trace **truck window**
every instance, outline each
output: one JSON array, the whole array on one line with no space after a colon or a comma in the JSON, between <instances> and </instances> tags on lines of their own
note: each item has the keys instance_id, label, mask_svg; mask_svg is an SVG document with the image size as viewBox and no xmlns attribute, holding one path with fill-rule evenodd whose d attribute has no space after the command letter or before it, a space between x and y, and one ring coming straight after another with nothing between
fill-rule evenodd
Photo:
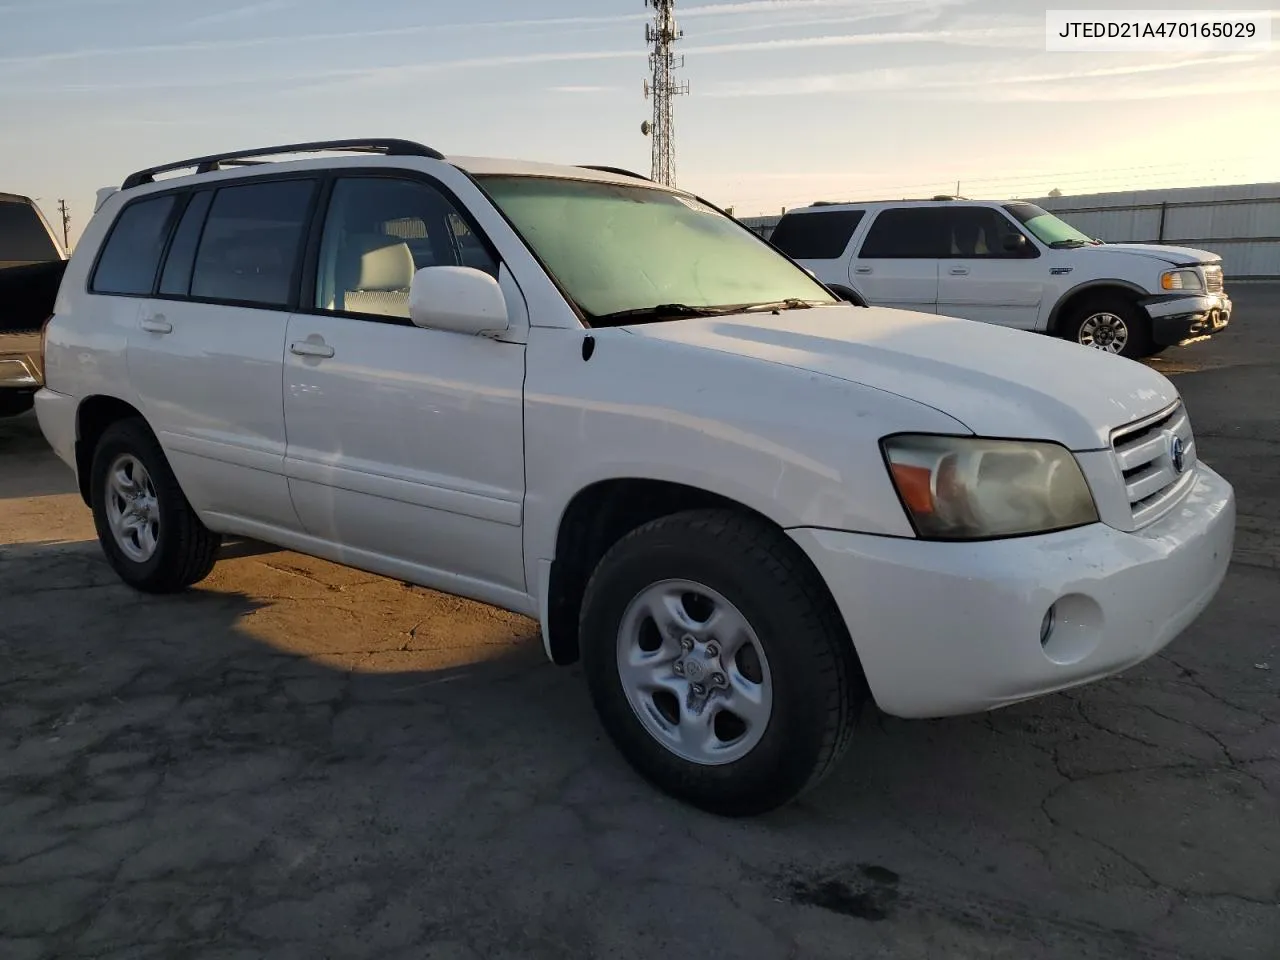
<instances>
[{"instance_id":1,"label":"truck window","mask_svg":"<svg viewBox=\"0 0 1280 960\"><path fill-rule=\"evenodd\" d=\"M855 230L866 213L861 210L832 211L793 213L785 215L775 229L770 239L774 246L796 260L838 260L844 253Z\"/></svg>"},{"instance_id":2,"label":"truck window","mask_svg":"<svg viewBox=\"0 0 1280 960\"><path fill-rule=\"evenodd\" d=\"M0 202L0 264L14 265L26 263L35 263L61 259L60 253L41 218L32 204L26 202L5 200Z\"/></svg>"},{"instance_id":3,"label":"truck window","mask_svg":"<svg viewBox=\"0 0 1280 960\"><path fill-rule=\"evenodd\" d=\"M862 259L941 259L947 255L951 245L943 208L888 208L874 220L860 253Z\"/></svg>"}]
</instances>

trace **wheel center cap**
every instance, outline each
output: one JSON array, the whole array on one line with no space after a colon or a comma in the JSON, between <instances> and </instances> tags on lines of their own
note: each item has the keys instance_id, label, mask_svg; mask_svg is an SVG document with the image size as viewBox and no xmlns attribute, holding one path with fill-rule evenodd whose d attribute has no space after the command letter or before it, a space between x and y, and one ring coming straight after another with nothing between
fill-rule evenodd
<instances>
[{"instance_id":1,"label":"wheel center cap","mask_svg":"<svg viewBox=\"0 0 1280 960\"><path fill-rule=\"evenodd\" d=\"M703 664L694 659L688 659L685 664L685 675L690 681L697 682L701 681L705 675L705 669Z\"/></svg>"}]
</instances>

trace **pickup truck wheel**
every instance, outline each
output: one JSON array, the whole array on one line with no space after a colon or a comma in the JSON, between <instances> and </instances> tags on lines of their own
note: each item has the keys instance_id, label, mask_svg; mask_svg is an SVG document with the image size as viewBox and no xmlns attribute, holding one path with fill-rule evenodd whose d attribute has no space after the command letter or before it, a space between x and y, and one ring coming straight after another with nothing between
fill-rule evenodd
<instances>
[{"instance_id":1,"label":"pickup truck wheel","mask_svg":"<svg viewBox=\"0 0 1280 960\"><path fill-rule=\"evenodd\" d=\"M1137 360L1150 355L1153 345L1150 321L1136 305L1112 298L1105 298L1086 302L1074 310L1063 329L1067 337L1082 345Z\"/></svg>"},{"instance_id":2,"label":"pickup truck wheel","mask_svg":"<svg viewBox=\"0 0 1280 960\"><path fill-rule=\"evenodd\" d=\"M205 578L214 566L221 538L207 529L193 511L172 472L157 440L140 420L130 419L109 426L97 444L91 468L91 500L96 530L108 560L121 579L138 590L151 593L175 593Z\"/></svg>"},{"instance_id":3,"label":"pickup truck wheel","mask_svg":"<svg viewBox=\"0 0 1280 960\"><path fill-rule=\"evenodd\" d=\"M716 814L749 817L789 802L823 778L846 749L865 690L853 649L833 604L791 541L764 523L728 510L687 511L651 522L626 536L606 554L588 584L581 616L582 658L594 704L609 735L629 762L646 778L672 795Z\"/></svg>"}]
</instances>

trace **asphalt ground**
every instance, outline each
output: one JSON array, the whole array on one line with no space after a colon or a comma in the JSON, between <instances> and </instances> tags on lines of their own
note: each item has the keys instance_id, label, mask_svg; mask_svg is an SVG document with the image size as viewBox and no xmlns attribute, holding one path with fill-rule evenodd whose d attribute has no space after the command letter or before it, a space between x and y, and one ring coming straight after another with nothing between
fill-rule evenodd
<instances>
[{"instance_id":1,"label":"asphalt ground","mask_svg":"<svg viewBox=\"0 0 1280 960\"><path fill-rule=\"evenodd\" d=\"M930 722L892 720L868 709L847 760L819 789L782 811L750 821L725 821L690 810L641 783L601 735L578 670L548 666L532 622L468 602L252 543L229 543L212 578L184 596L148 599L121 586L103 561L70 474L48 451L31 416L0 422L0 958L555 958L1063 958L1280 958L1280 287L1239 286L1233 326L1211 341L1172 350L1152 364L1175 378L1191 412L1201 455L1236 485L1240 514L1236 560L1213 606L1161 655L1115 679L981 716Z\"/></svg>"}]
</instances>

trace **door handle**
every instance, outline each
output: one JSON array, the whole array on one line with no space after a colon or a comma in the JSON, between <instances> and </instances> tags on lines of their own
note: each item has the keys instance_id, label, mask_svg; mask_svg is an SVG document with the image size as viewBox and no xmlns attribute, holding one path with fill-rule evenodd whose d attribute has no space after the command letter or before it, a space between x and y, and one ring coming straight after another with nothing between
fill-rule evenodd
<instances>
[{"instance_id":1,"label":"door handle","mask_svg":"<svg viewBox=\"0 0 1280 960\"><path fill-rule=\"evenodd\" d=\"M873 273L872 267L868 266L858 266L854 268L856 274L864 275Z\"/></svg>"},{"instance_id":2,"label":"door handle","mask_svg":"<svg viewBox=\"0 0 1280 960\"><path fill-rule=\"evenodd\" d=\"M952 267L949 271L950 274L954 276L964 276L969 274L970 272L969 268L965 267Z\"/></svg>"},{"instance_id":3,"label":"door handle","mask_svg":"<svg viewBox=\"0 0 1280 960\"><path fill-rule=\"evenodd\" d=\"M142 319L140 323L141 328L148 332L159 334L167 334L173 332L173 325L162 315L158 314L154 316Z\"/></svg>"},{"instance_id":4,"label":"door handle","mask_svg":"<svg viewBox=\"0 0 1280 960\"><path fill-rule=\"evenodd\" d=\"M332 358L335 354L334 348L322 342L308 340L291 343L290 350L294 355L316 358Z\"/></svg>"}]
</instances>

